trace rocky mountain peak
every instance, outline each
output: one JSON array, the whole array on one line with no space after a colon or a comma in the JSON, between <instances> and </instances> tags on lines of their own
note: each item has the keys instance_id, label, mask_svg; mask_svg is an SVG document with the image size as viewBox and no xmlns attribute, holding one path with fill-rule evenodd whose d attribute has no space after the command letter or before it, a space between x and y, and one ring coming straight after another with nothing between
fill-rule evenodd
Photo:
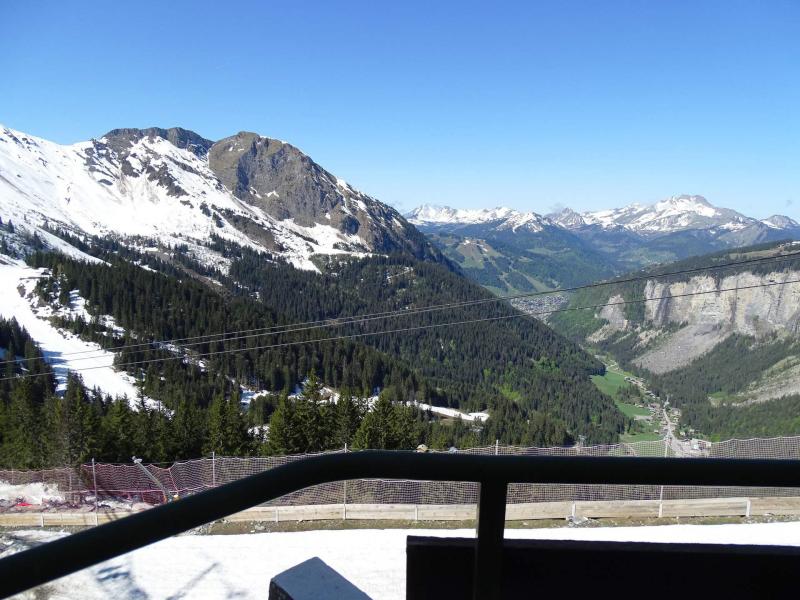
<instances>
[{"instance_id":1,"label":"rocky mountain peak","mask_svg":"<svg viewBox=\"0 0 800 600\"><path fill-rule=\"evenodd\" d=\"M791 229L800 227L799 223L793 219L784 215L773 215L763 220L760 222L771 228L776 229Z\"/></svg>"},{"instance_id":2,"label":"rocky mountain peak","mask_svg":"<svg viewBox=\"0 0 800 600\"><path fill-rule=\"evenodd\" d=\"M187 150L199 157L205 156L213 144L213 141L207 139L192 131L177 127L167 128L150 127L145 129L131 128L121 128L111 130L100 139L120 155L125 155L132 145L144 138L161 138L168 141L177 148Z\"/></svg>"},{"instance_id":3,"label":"rocky mountain peak","mask_svg":"<svg viewBox=\"0 0 800 600\"><path fill-rule=\"evenodd\" d=\"M557 225L567 229L571 229L581 227L585 225L585 221L581 215L572 209L567 207L557 212L547 215L550 220Z\"/></svg>"}]
</instances>

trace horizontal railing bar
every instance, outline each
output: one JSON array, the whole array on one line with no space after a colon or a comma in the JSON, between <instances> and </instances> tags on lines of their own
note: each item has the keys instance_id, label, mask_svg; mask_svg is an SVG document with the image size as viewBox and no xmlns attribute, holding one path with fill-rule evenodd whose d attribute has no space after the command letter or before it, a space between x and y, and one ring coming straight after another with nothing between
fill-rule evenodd
<instances>
[{"instance_id":1,"label":"horizontal railing bar","mask_svg":"<svg viewBox=\"0 0 800 600\"><path fill-rule=\"evenodd\" d=\"M529 456L497 456L375 451L322 455L295 461L170 503L21 552L0 560L0 595L7 596L71 573L300 489L332 481L373 478L479 482L484 483L532 483L791 487L800 487L800 460L671 459L667 458Z\"/></svg>"}]
</instances>

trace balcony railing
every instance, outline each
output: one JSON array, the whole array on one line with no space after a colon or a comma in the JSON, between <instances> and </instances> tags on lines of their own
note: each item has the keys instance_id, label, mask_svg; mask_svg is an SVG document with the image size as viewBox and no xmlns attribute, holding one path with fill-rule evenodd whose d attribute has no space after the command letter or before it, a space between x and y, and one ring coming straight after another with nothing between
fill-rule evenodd
<instances>
[{"instance_id":1,"label":"balcony railing","mask_svg":"<svg viewBox=\"0 0 800 600\"><path fill-rule=\"evenodd\" d=\"M480 484L473 592L475 598L497 598L502 572L502 554L507 487L510 483L669 485L768 487L800 487L800 460L763 460L631 458L599 457L496 456L374 451L315 456L279 467L167 504L27 550L0 560L0 594L4 597L50 581L215 520L312 485L341 480L373 478L476 482Z\"/></svg>"}]
</instances>

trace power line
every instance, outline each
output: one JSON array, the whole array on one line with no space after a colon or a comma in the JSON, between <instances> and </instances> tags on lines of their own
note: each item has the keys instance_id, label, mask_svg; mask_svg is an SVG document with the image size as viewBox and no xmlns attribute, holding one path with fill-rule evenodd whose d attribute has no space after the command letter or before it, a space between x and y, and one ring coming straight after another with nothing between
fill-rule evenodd
<instances>
[{"instance_id":1,"label":"power line","mask_svg":"<svg viewBox=\"0 0 800 600\"><path fill-rule=\"evenodd\" d=\"M727 269L754 264L789 262L800 256L800 251L785 255L748 259L723 264L698 267L653 275L647 275L611 280L552 290L525 293L434 305L412 309L403 309L373 313L357 316L308 321L291 324L249 329L190 337L158 340L129 345L122 345L60 354L63 356L77 356L87 354L91 355L74 361L92 360L105 357L105 353L123 349L128 350L137 348L181 343L184 348L208 343L223 342L293 333L329 327L337 327L382 319L421 314L456 308L562 293L568 293L611 285L616 285L696 273ZM15 359L0 361L0 365L17 362Z\"/></svg>"},{"instance_id":2,"label":"power line","mask_svg":"<svg viewBox=\"0 0 800 600\"><path fill-rule=\"evenodd\" d=\"M531 316L585 310L670 299L728 292L735 292L750 289L780 286L795 283L800 283L800 279L777 282L770 282L737 287L693 292L640 299L624 300L579 307L569 307L539 311L528 313L518 312L514 314L416 326L373 332L366 332L308 340L302 340L245 348L229 349L198 354L190 358L194 360L220 355L234 354L247 351L266 350L305 344L326 342L390 334L432 329L443 327L506 320ZM99 369L129 367L176 360L186 360L188 356L172 356L167 357L122 363L117 365L96 366L72 369L68 369L73 372L81 372ZM47 373L29 374L0 378L1 381L27 377L51 376Z\"/></svg>"}]
</instances>

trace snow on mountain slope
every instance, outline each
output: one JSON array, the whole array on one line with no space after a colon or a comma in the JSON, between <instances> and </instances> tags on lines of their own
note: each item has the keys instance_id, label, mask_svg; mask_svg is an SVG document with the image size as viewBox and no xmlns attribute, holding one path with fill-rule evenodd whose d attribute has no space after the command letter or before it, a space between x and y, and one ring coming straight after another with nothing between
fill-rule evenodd
<instances>
[{"instance_id":1,"label":"snow on mountain slope","mask_svg":"<svg viewBox=\"0 0 800 600\"><path fill-rule=\"evenodd\" d=\"M91 368L80 373L89 389L96 387L113 397L127 396L132 402L137 397L138 391L134 384L133 378L112 368L113 354L102 350L98 344L83 341L74 334L57 329L45 318L51 314L49 307L38 307L34 289L37 282L44 273L44 269L33 269L20 262L7 261L0 265L0 288L3 292L0 296L0 316L8 319L15 318L39 345L47 361L52 365L60 391L65 390L67 375L70 370ZM76 310L81 311L81 304L77 303Z\"/></svg>"},{"instance_id":2,"label":"snow on mountain slope","mask_svg":"<svg viewBox=\"0 0 800 600\"><path fill-rule=\"evenodd\" d=\"M409 222L416 225L435 224L472 224L483 223L505 219L513 215L518 215L518 211L505 207L498 207L491 209L456 209L446 206L426 205L418 207L405 215Z\"/></svg>"},{"instance_id":3,"label":"snow on mountain slope","mask_svg":"<svg viewBox=\"0 0 800 600\"><path fill-rule=\"evenodd\" d=\"M409 222L415 225L424 226L471 225L485 224L493 226L498 231L509 229L516 232L520 228L530 231L538 232L552 223L549 219L533 212L521 212L505 207L498 207L491 209L455 209L446 206L422 205L405 215Z\"/></svg>"},{"instance_id":4,"label":"snow on mountain slope","mask_svg":"<svg viewBox=\"0 0 800 600\"><path fill-rule=\"evenodd\" d=\"M713 206L702 196L675 196L651 205L633 204L622 208L583 214L584 222L589 225L597 224L605 228L614 227L622 227L641 233L663 233L689 229L702 229L714 227L737 225L748 221L747 217L728 209L720 209Z\"/></svg>"},{"instance_id":5,"label":"snow on mountain slope","mask_svg":"<svg viewBox=\"0 0 800 600\"><path fill-rule=\"evenodd\" d=\"M272 153L285 158L267 169L262 161L251 165L249 192L242 194L241 169L215 158L219 173L213 170L208 156L218 156L227 140L216 144L184 130L114 130L101 139L63 146L0 126L0 217L45 239L44 227L63 229L79 237L87 235L112 236L136 246L187 247L189 255L206 265L225 270L230 262L208 248L213 236L284 258L299 268L316 269L310 259L315 254L362 254L386 250L375 241L394 240L393 250L413 233L397 212L362 194L318 167L313 161L289 145L247 133L247 139L257 150L277 144L282 147ZM310 210L291 197L294 189L303 190L302 200L317 198L326 206L324 215L307 216ZM280 191L264 191L273 181ZM220 174L230 186L223 184Z\"/></svg>"},{"instance_id":6,"label":"snow on mountain slope","mask_svg":"<svg viewBox=\"0 0 800 600\"><path fill-rule=\"evenodd\" d=\"M437 226L486 223L501 220L505 222L496 227L516 230L523 225L531 231L541 231L546 225L554 225L569 230L579 230L588 226L598 226L603 229L623 228L643 236L650 236L694 229L711 231L718 235L722 235L749 230L756 232L767 229L797 232L800 228L800 224L787 217L778 215L759 221L730 209L715 207L703 197L698 195L682 195L671 197L651 205L635 203L623 207L579 214L568 208L544 217L532 212L524 213L508 208L462 210L444 206L422 205L406 215L410 222L422 226Z\"/></svg>"},{"instance_id":7,"label":"snow on mountain slope","mask_svg":"<svg viewBox=\"0 0 800 600\"><path fill-rule=\"evenodd\" d=\"M791 229L800 228L800 223L786 216L780 215L773 215L765 219L761 220L761 223L772 229Z\"/></svg>"}]
</instances>

